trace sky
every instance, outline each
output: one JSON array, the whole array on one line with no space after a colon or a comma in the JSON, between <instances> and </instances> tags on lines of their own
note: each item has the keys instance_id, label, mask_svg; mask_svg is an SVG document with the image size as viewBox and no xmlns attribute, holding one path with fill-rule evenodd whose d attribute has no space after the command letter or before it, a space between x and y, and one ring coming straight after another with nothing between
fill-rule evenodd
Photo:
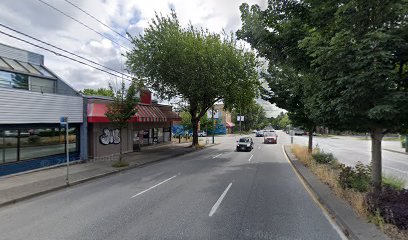
<instances>
[{"instance_id":1,"label":"sky","mask_svg":"<svg viewBox=\"0 0 408 240\"><path fill-rule=\"evenodd\" d=\"M64 0L1 0L0 5L0 23L79 55L120 72L125 70L124 64L127 59L122 55L131 48L131 43L111 30L85 14ZM141 35L156 12L164 15L169 14L171 7L175 10L182 25L186 26L190 21L194 26L207 28L213 32L221 32L223 29L228 32L236 32L241 25L239 6L244 2L251 4L257 4L262 7L266 7L266 0L174 0L170 1L161 0L68 0L123 35L127 32L134 36ZM12 46L45 55L45 65L66 82L76 89L107 87L109 82L114 83L119 80L115 77L110 75L80 64L60 57L46 51L0 34L0 42ZM259 100L257 101L264 106L268 116L276 116L281 110L266 102ZM85 24L96 31L102 33L104 37L98 34L48 6L41 1L49 4ZM16 34L0 26L0 30L9 33Z\"/></svg>"}]
</instances>

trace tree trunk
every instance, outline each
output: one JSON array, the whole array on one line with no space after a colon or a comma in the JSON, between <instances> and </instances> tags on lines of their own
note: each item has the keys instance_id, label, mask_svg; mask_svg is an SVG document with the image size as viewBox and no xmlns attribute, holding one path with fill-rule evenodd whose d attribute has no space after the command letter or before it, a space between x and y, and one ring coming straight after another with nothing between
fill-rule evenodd
<instances>
[{"instance_id":1,"label":"tree trunk","mask_svg":"<svg viewBox=\"0 0 408 240\"><path fill-rule=\"evenodd\" d=\"M192 146L197 146L198 144L198 136L197 132L198 130L198 126L199 118L193 118L192 116L191 120L193 131L193 137Z\"/></svg>"},{"instance_id":2,"label":"tree trunk","mask_svg":"<svg viewBox=\"0 0 408 240\"><path fill-rule=\"evenodd\" d=\"M309 129L308 138L308 152L311 153L313 149L313 128L311 129Z\"/></svg>"},{"instance_id":3,"label":"tree trunk","mask_svg":"<svg viewBox=\"0 0 408 240\"><path fill-rule=\"evenodd\" d=\"M371 148L372 156L372 181L374 189L374 191L378 192L381 191L382 177L382 165L381 142L384 135L382 131L382 129L375 129L371 131L371 136L372 150Z\"/></svg>"}]
</instances>

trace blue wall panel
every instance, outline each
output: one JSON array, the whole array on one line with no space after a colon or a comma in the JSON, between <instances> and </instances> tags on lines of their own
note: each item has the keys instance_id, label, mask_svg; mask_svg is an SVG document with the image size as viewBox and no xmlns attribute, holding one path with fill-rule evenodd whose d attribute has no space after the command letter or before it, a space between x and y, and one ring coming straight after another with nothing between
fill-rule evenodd
<instances>
[{"instance_id":1,"label":"blue wall panel","mask_svg":"<svg viewBox=\"0 0 408 240\"><path fill-rule=\"evenodd\" d=\"M0 165L0 176L2 176L17 173L26 171L54 165L64 163L66 162L66 157L65 153L60 155L50 156L46 157L29 160L20 161L18 162ZM70 161L79 160L80 158L79 153L70 153Z\"/></svg>"}]
</instances>

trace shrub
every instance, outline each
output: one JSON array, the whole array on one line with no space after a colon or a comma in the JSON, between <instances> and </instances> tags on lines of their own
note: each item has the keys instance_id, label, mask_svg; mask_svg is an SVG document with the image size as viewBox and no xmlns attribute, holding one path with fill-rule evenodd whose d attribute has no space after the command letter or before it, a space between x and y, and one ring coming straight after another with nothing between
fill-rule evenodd
<instances>
[{"instance_id":1,"label":"shrub","mask_svg":"<svg viewBox=\"0 0 408 240\"><path fill-rule=\"evenodd\" d=\"M408 189L396 190L392 188L388 187L384 187L383 191L379 193L369 193L367 196L367 201L368 207L370 212L374 214L379 211L385 222L393 224L400 229L404 230L408 229Z\"/></svg>"},{"instance_id":2,"label":"shrub","mask_svg":"<svg viewBox=\"0 0 408 240\"><path fill-rule=\"evenodd\" d=\"M29 144L36 144L40 142L40 137L35 135L31 135L33 136L29 136L27 140Z\"/></svg>"},{"instance_id":3,"label":"shrub","mask_svg":"<svg viewBox=\"0 0 408 240\"><path fill-rule=\"evenodd\" d=\"M339 182L340 186L344 189L350 188L354 189L359 192L366 192L370 189L371 183L371 170L370 166L362 164L361 162L357 162L355 168L348 166L343 165L341 166L341 170L339 174Z\"/></svg>"},{"instance_id":4,"label":"shrub","mask_svg":"<svg viewBox=\"0 0 408 240\"><path fill-rule=\"evenodd\" d=\"M330 153L326 153L323 151L322 151L319 150L313 153L312 152L312 157L314 158L317 163L322 164L328 164L335 160L334 155Z\"/></svg>"},{"instance_id":5,"label":"shrub","mask_svg":"<svg viewBox=\"0 0 408 240\"><path fill-rule=\"evenodd\" d=\"M126 167L130 165L126 162L125 162L121 161L123 162L118 161L114 163L113 162L112 167L119 168Z\"/></svg>"},{"instance_id":6,"label":"shrub","mask_svg":"<svg viewBox=\"0 0 408 240\"><path fill-rule=\"evenodd\" d=\"M48 130L46 131L42 131L38 133L38 136L43 137L50 137L59 136L59 132L56 132L52 130Z\"/></svg>"},{"instance_id":7,"label":"shrub","mask_svg":"<svg viewBox=\"0 0 408 240\"><path fill-rule=\"evenodd\" d=\"M296 144L292 146L292 151L297 158L305 165L308 166L312 164L312 159L308 151L307 147L301 146Z\"/></svg>"}]
</instances>

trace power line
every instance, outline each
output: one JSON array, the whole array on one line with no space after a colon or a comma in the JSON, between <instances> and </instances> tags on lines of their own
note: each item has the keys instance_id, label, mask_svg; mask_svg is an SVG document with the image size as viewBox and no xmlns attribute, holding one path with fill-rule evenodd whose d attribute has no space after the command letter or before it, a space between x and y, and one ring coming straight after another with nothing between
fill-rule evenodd
<instances>
[{"instance_id":1,"label":"power line","mask_svg":"<svg viewBox=\"0 0 408 240\"><path fill-rule=\"evenodd\" d=\"M79 63L90 67L95 69L101 71L119 78L123 78L124 76L117 75L108 71L105 70L91 65L85 62L83 62L73 58L57 52L53 50L46 48L31 42L18 37L5 32L0 30L0 33L5 35L11 38L13 38L31 45L37 47L55 54L55 55L63 57L68 59ZM125 80L131 81L132 79L125 78Z\"/></svg>"},{"instance_id":2,"label":"power line","mask_svg":"<svg viewBox=\"0 0 408 240\"><path fill-rule=\"evenodd\" d=\"M57 8L53 6L48 3L47 3L42 0L36 0L44 4L58 12L69 18L83 26L88 29L105 38L107 38L113 42L129 51L131 51L129 48L121 44L109 37L104 35L104 34L99 32L92 28L82 22L67 14Z\"/></svg>"},{"instance_id":3,"label":"power line","mask_svg":"<svg viewBox=\"0 0 408 240\"><path fill-rule=\"evenodd\" d=\"M122 74L127 77L132 78L132 77L128 75L113 69L105 66L94 61L88 59L79 55L61 48L52 44L46 42L34 37L22 32L0 23L0 26L17 33L32 39L36 41L40 42L44 44L52 47L64 52L72 55L89 62L107 69L111 71L115 72L119 74Z\"/></svg>"},{"instance_id":4,"label":"power line","mask_svg":"<svg viewBox=\"0 0 408 240\"><path fill-rule=\"evenodd\" d=\"M68 0L66 0L64 1L76 8L82 12L95 20L117 34L128 41L131 42L127 37L122 34L118 32L117 31L106 24L104 23L100 20L89 13L81 8L77 5Z\"/></svg>"}]
</instances>

